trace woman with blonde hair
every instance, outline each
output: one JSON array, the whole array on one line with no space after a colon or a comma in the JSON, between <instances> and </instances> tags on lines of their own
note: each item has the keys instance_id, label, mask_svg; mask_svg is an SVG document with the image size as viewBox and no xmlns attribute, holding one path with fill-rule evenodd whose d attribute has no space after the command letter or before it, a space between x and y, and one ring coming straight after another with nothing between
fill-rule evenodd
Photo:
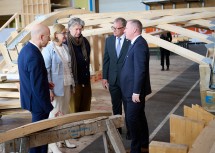
<instances>
[{"instance_id":1,"label":"woman with blonde hair","mask_svg":"<svg viewBox=\"0 0 215 153\"><path fill-rule=\"evenodd\" d=\"M49 118L51 118L59 116L70 113L70 101L72 90L73 89L75 85L72 72L71 71L71 59L70 55L68 51L68 47L64 43L66 40L67 31L64 25L60 24L56 24L50 29L51 33L51 42L43 49L42 53L45 63L48 75L48 78L49 82L54 84L54 86L53 90L50 90L50 98L52 102L52 104L54 108L50 113ZM49 149L51 149L53 153L59 153L61 152L58 148L56 143L51 143L53 144L49 144ZM70 144L68 140L65 140L65 143L60 143L62 148L63 144L70 148L74 148L75 146L74 144Z\"/></svg>"}]
</instances>

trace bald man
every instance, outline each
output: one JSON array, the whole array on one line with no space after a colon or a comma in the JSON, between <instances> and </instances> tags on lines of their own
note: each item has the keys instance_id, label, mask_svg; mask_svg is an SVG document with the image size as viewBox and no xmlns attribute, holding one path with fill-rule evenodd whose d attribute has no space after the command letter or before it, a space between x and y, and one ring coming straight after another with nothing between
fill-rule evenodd
<instances>
[{"instance_id":1,"label":"bald man","mask_svg":"<svg viewBox=\"0 0 215 153\"><path fill-rule=\"evenodd\" d=\"M126 38L130 40L131 44L129 48L121 70L120 81L121 90L122 90L123 99L127 104L126 116L126 120L129 131L131 135L131 150L129 150L129 153L148 153L149 141L149 134L147 120L145 114L145 96L151 93L151 88L149 70L149 50L148 45L145 39L141 36L142 32L142 23L138 20L134 19L128 21L126 25L125 31Z\"/></svg>"},{"instance_id":2,"label":"bald man","mask_svg":"<svg viewBox=\"0 0 215 153\"><path fill-rule=\"evenodd\" d=\"M38 24L32 27L31 35L31 39L22 49L18 57L18 67L20 79L20 99L22 108L30 111L32 115L32 122L41 121L39 120L47 119L51 110L53 109L53 107L50 100L49 85L47 76L47 72L42 54L41 53L42 47L45 47L48 43L50 39L50 30L46 25ZM48 146L46 145L36 147L30 149L30 153L47 153Z\"/></svg>"}]
</instances>

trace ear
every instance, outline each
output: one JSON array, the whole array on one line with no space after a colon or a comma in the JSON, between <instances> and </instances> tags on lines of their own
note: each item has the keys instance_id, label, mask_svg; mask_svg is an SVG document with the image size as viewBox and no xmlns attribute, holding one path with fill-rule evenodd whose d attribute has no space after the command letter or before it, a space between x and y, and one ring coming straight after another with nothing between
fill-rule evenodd
<instances>
[{"instance_id":1,"label":"ear","mask_svg":"<svg viewBox=\"0 0 215 153\"><path fill-rule=\"evenodd\" d=\"M133 28L133 33L136 33L137 32L137 28Z\"/></svg>"},{"instance_id":2,"label":"ear","mask_svg":"<svg viewBox=\"0 0 215 153\"><path fill-rule=\"evenodd\" d=\"M42 40L43 40L44 35L39 35L39 39Z\"/></svg>"}]
</instances>

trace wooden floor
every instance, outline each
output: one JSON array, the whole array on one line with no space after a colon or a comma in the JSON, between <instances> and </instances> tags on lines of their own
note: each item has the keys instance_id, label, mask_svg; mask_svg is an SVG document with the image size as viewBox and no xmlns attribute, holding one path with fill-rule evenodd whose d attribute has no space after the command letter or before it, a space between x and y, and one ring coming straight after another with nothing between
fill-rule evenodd
<instances>
[{"instance_id":1,"label":"wooden floor","mask_svg":"<svg viewBox=\"0 0 215 153\"><path fill-rule=\"evenodd\" d=\"M170 57L170 63L171 63L169 71L161 71L160 61L156 55L151 55L150 64L150 73L152 89L152 93L147 98L146 109L146 113L148 121L150 134L150 140L157 140L167 142L169 141L168 120L168 115L172 113L181 114L183 105L191 105L191 103L195 103L200 104L199 86L198 79L199 79L198 64L197 64L180 56L172 54ZM86 153L90 153L94 152L96 153L100 153L104 152L102 141L100 134L90 136L78 139L70 140L73 143L77 144L77 148L73 149L62 149L62 151L67 153L71 152L75 153L79 152ZM92 102L91 110L107 110L111 111L111 106L110 97L108 92L102 88L101 81L99 81L92 84L93 95ZM20 114L4 116L0 120L0 132L8 130L24 124L30 123L31 119L29 112L28 113ZM125 129L124 127L122 136L123 142L126 148L129 148L130 143L131 142L125 139ZM191 46L194 50L199 49L203 55L206 53L204 49L199 48L199 45L193 45Z\"/></svg>"}]
</instances>

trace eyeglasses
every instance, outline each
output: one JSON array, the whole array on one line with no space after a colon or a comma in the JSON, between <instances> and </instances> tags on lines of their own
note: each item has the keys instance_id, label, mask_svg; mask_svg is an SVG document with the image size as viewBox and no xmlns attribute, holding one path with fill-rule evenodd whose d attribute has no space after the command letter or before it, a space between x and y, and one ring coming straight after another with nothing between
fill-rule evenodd
<instances>
[{"instance_id":1,"label":"eyeglasses","mask_svg":"<svg viewBox=\"0 0 215 153\"><path fill-rule=\"evenodd\" d=\"M123 28L125 27L121 27L117 28L113 26L111 26L111 29L114 30L119 30Z\"/></svg>"}]
</instances>

